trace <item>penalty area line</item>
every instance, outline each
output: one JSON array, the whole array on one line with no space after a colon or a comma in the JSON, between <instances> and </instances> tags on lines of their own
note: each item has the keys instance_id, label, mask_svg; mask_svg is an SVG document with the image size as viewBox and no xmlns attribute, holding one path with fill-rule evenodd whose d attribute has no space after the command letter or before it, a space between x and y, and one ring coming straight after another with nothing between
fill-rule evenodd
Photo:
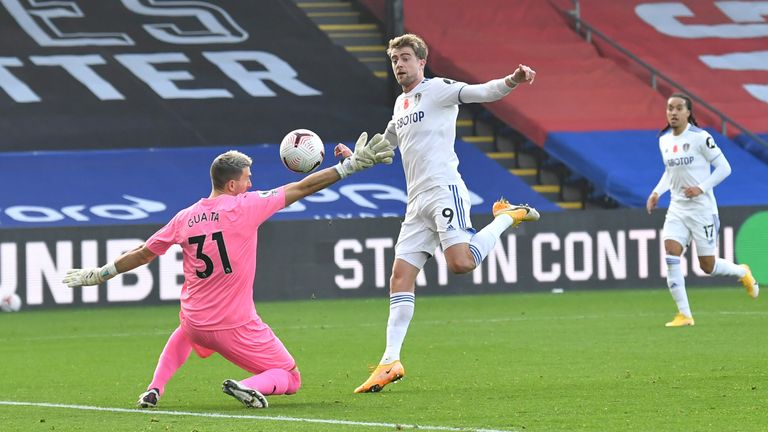
<instances>
[{"instance_id":1,"label":"penalty area line","mask_svg":"<svg viewBox=\"0 0 768 432\"><path fill-rule=\"evenodd\" d=\"M465 427L432 426L428 425L404 424L341 420L259 415L240 415L176 411L131 409L121 408L91 406L67 404L46 403L15 401L0 401L0 406L15 406L36 407L90 411L122 413L179 416L214 418L260 420L264 421L289 422L355 426L377 427L393 429L408 429L432 431L464 432L468 431L479 432L514 432L514 430L505 430Z\"/></svg>"}]
</instances>

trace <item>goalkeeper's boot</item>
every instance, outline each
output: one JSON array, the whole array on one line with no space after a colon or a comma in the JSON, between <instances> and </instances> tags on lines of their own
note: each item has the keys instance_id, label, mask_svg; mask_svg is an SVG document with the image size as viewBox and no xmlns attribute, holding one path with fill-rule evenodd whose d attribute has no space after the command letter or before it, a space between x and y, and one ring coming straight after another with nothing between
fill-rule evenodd
<instances>
[{"instance_id":1,"label":"goalkeeper's boot","mask_svg":"<svg viewBox=\"0 0 768 432\"><path fill-rule=\"evenodd\" d=\"M354 390L354 393L375 392L381 391L383 387L390 383L396 382L405 376L405 372L401 362L398 360L391 363L383 364L376 366L369 378L361 385Z\"/></svg>"},{"instance_id":2,"label":"goalkeeper's boot","mask_svg":"<svg viewBox=\"0 0 768 432\"><path fill-rule=\"evenodd\" d=\"M536 221L540 219L540 215L536 209L527 205L512 205L503 197L494 203L492 210L493 216L496 217L502 214L508 214L513 220L513 227L518 226L521 222Z\"/></svg>"},{"instance_id":3,"label":"goalkeeper's boot","mask_svg":"<svg viewBox=\"0 0 768 432\"><path fill-rule=\"evenodd\" d=\"M142 408L155 408L159 400L159 389L153 388L145 392L140 395L138 400L137 405Z\"/></svg>"},{"instance_id":4,"label":"goalkeeper's boot","mask_svg":"<svg viewBox=\"0 0 768 432\"><path fill-rule=\"evenodd\" d=\"M681 313L677 313L672 321L666 323L665 326L668 327L694 326L695 325L693 317L689 317Z\"/></svg>"},{"instance_id":5,"label":"goalkeeper's boot","mask_svg":"<svg viewBox=\"0 0 768 432\"><path fill-rule=\"evenodd\" d=\"M740 264L746 271L745 275L739 279L741 283L745 288L749 296L753 298L757 298L759 294L759 288L758 284L751 271L748 265L744 264Z\"/></svg>"},{"instance_id":6,"label":"goalkeeper's boot","mask_svg":"<svg viewBox=\"0 0 768 432\"><path fill-rule=\"evenodd\" d=\"M238 381L227 379L222 383L222 391L243 403L246 407L255 408L267 408L268 404L267 399L259 392L242 385Z\"/></svg>"}]
</instances>

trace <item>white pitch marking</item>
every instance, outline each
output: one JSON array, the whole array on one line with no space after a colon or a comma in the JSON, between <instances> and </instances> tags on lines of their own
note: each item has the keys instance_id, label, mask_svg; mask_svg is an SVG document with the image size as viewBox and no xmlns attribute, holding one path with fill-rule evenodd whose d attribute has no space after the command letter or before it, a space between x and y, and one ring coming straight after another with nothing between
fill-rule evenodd
<instances>
[{"instance_id":1,"label":"white pitch marking","mask_svg":"<svg viewBox=\"0 0 768 432\"><path fill-rule=\"evenodd\" d=\"M201 417L216 418L261 420L281 422L291 422L359 426L379 427L393 429L415 429L429 431L448 431L465 432L469 430L476 432L514 432L515 430L484 429L480 428L436 426L425 425L372 422L362 422L342 420L304 418L277 416L233 415L214 413L203 413L176 411L146 410L89 406L65 404L27 402L15 401L0 401L0 405L38 407L108 412L141 414Z\"/></svg>"}]
</instances>

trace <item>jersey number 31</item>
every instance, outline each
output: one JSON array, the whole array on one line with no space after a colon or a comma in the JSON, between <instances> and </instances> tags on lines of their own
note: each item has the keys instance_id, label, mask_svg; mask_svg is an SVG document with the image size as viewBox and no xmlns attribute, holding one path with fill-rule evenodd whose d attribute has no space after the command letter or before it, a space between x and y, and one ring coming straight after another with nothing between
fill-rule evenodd
<instances>
[{"instance_id":1,"label":"jersey number 31","mask_svg":"<svg viewBox=\"0 0 768 432\"><path fill-rule=\"evenodd\" d=\"M203 247L206 239L206 235L192 236L187 241L192 245L197 244L196 254L196 258L202 261L206 265L203 271L196 270L197 276L202 279L208 278L214 272L214 264L211 258L203 252ZM212 238L216 243L218 250L225 273L232 273L232 268L228 256L222 233L221 231L210 234Z\"/></svg>"}]
</instances>

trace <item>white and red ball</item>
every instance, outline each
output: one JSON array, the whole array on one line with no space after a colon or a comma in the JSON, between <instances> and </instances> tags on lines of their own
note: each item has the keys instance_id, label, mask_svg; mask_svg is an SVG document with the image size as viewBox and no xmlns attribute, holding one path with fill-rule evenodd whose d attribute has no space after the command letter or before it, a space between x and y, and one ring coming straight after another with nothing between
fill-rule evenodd
<instances>
[{"instance_id":1,"label":"white and red ball","mask_svg":"<svg viewBox=\"0 0 768 432\"><path fill-rule=\"evenodd\" d=\"M10 294L4 294L0 295L0 309L4 312L15 312L19 311L22 305L21 298L17 294L14 293Z\"/></svg>"},{"instance_id":2,"label":"white and red ball","mask_svg":"<svg viewBox=\"0 0 768 432\"><path fill-rule=\"evenodd\" d=\"M306 129L296 129L285 135L281 142L280 149L280 157L286 167L292 171L302 173L308 173L320 166L324 158L324 146L322 141L318 135L311 131Z\"/></svg>"}]
</instances>

